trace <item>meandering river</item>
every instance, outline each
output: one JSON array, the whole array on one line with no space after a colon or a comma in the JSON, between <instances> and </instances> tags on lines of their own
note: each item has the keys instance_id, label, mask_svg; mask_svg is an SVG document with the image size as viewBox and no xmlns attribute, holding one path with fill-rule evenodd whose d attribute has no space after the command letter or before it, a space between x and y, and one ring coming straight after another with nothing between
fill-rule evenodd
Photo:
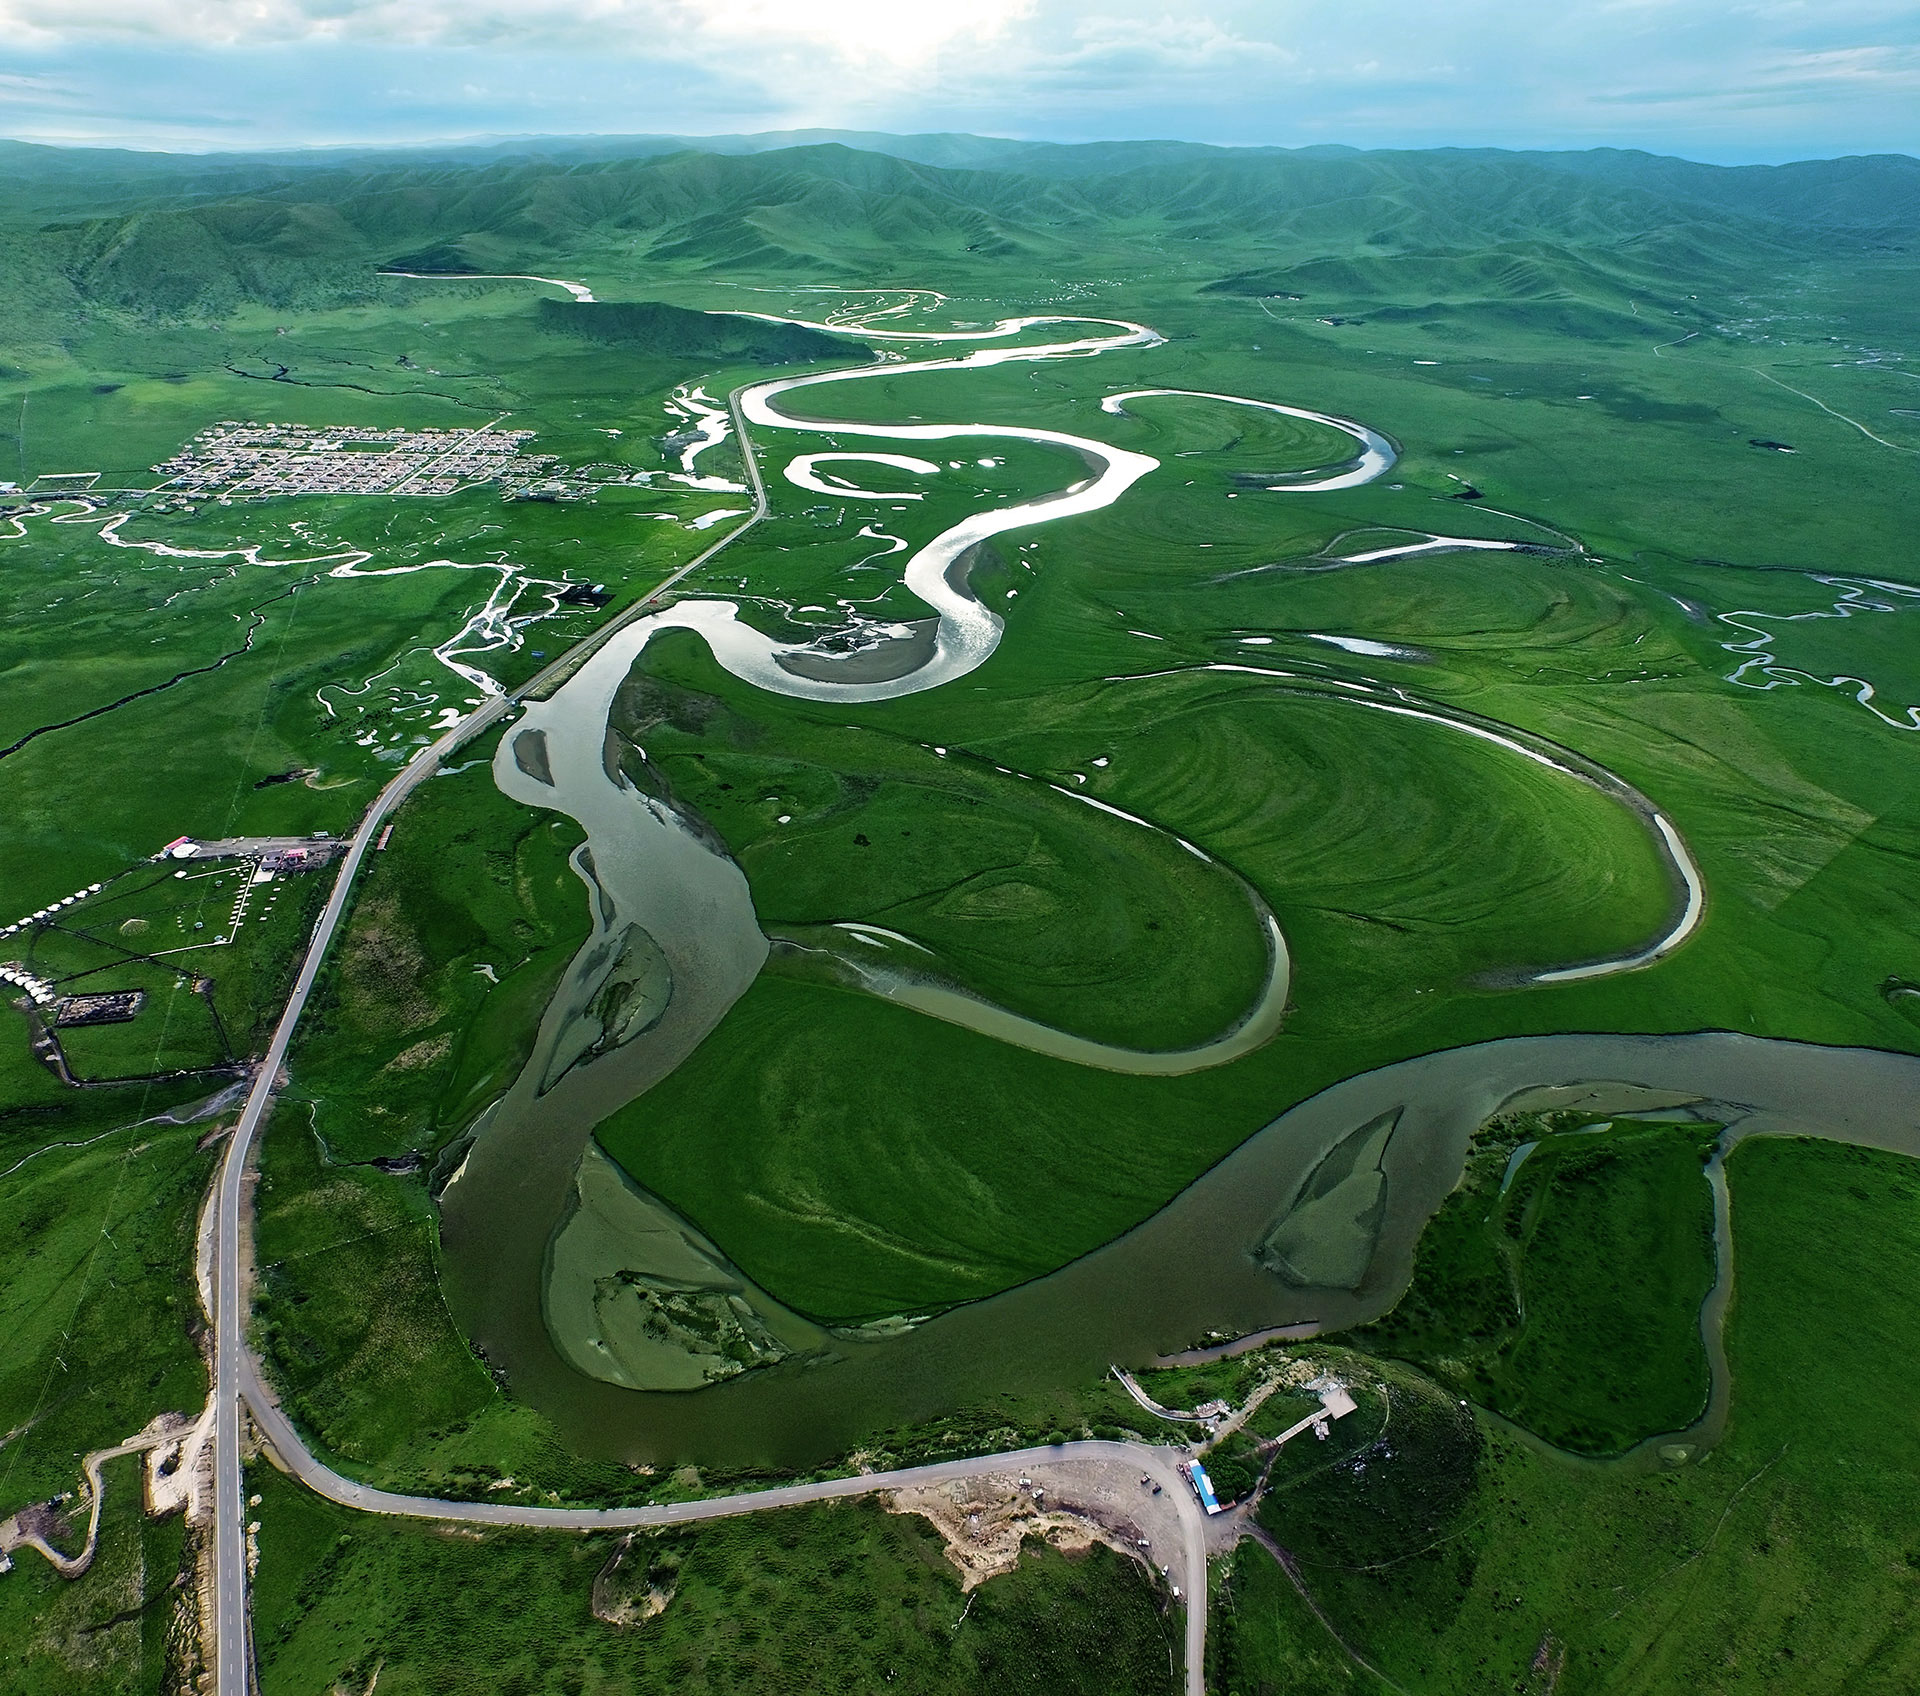
<instances>
[{"instance_id":1,"label":"meandering river","mask_svg":"<svg viewBox=\"0 0 1920 1696\"><path fill-rule=\"evenodd\" d=\"M1156 458L1064 432L994 424L854 423L793 416L779 402L827 384L1152 347L1161 339L1145 326L1117 321L1024 317L968 333L862 328L870 338L1004 342L953 357L761 382L737 396L738 417L758 429L932 443L967 438L1027 441L1071 450L1091 473L1060 492L964 518L909 555L903 579L935 615L932 641L900 639L892 655L777 641L744 623L730 600L690 599L621 627L549 700L532 704L502 738L493 773L507 795L574 816L588 838L575 863L593 894L594 930L546 1012L532 1062L485 1118L441 1204L449 1290L458 1318L514 1387L586 1453L800 1466L840 1452L875 1428L929 1415L995 1386L1064 1382L1221 1333L1306 1322L1341 1325L1382 1310L1406 1278L1414 1236L1458 1176L1471 1129L1518 1090L1604 1080L1680 1089L1733 1104L1757 1123L1920 1150L1920 1060L1724 1037L1541 1037L1428 1056L1348 1081L1290 1110L1133 1233L1039 1282L884 1335L828 1337L754 1290L697 1231L643 1196L628 1198L667 1242L678 1288L743 1316L777 1363L696 1392L632 1389L634 1383L684 1384L607 1342L618 1316L596 1304L633 1260L586 1229L578 1175L593 1127L684 1061L752 982L768 954L744 877L721 849L623 777L610 750L609 718L618 689L655 633L693 629L728 671L763 690L814 700L878 701L940 687L979 668L1002 639L1003 622L968 590L968 556L995 535L1109 507L1159 466ZM1288 988L1285 938L1255 899L1270 934L1270 976L1258 1003L1215 1044L1177 1054L1139 1054L1084 1042L934 984L877 975L870 986L929 1013L1081 1063L1142 1072L1187 1070L1245 1053L1277 1031ZM1675 915L1649 947L1543 976L1584 976L1639 967L1681 943L1699 920L1706 894L1677 830L1644 802L1639 809L1673 869ZM1346 433L1359 447L1353 459L1275 485L1285 495L1352 487L1392 466L1393 445L1366 425L1270 402L1207 393L1186 398L1274 410ZM1297 1288L1264 1267L1254 1253L1289 1216L1344 1243L1351 1270L1340 1287ZM1366 1205L1350 1219L1301 1214L1303 1186L1325 1159L1366 1130ZM1399 695L1354 704L1445 722L1636 803L1626 785L1522 738ZM1013 338L1068 323L1094 332L1038 345ZM901 454L859 457L920 476L937 468ZM821 454L795 457L796 482L811 488ZM1135 399L1188 392L1154 388L1108 398L1109 414Z\"/></svg>"}]
</instances>

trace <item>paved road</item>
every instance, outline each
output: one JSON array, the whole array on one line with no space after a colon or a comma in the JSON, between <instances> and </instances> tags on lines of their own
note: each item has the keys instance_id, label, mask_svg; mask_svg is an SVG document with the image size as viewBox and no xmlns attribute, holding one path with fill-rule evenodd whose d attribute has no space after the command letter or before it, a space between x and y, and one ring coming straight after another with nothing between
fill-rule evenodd
<instances>
[{"instance_id":1,"label":"paved road","mask_svg":"<svg viewBox=\"0 0 1920 1696\"><path fill-rule=\"evenodd\" d=\"M767 515L765 489L740 415L737 390L729 401L755 493L754 509L748 519L661 582L654 590L559 657L519 690L491 699L421 752L379 793L351 841L290 996L231 1137L218 1175L215 1220L215 1452L216 1696L248 1696L251 1688L239 1425L241 1400L251 1365L247 1347L240 1236L246 1169L253 1142L272 1098L294 1032L335 931L345 911L357 871L381 823L450 756L509 712L520 698L559 678L633 619L645 616L659 596L714 556Z\"/></svg>"},{"instance_id":2,"label":"paved road","mask_svg":"<svg viewBox=\"0 0 1920 1696\"><path fill-rule=\"evenodd\" d=\"M220 1696L247 1696L251 1688L239 1428L246 1317L240 1261L240 1228L247 1162L254 1138L268 1106L296 1026L349 897L355 875L379 823L464 742L504 715L511 702L496 696L418 756L381 790L348 849L288 1002L229 1142L219 1174L216 1214L215 1337L216 1688Z\"/></svg>"},{"instance_id":3,"label":"paved road","mask_svg":"<svg viewBox=\"0 0 1920 1696\"><path fill-rule=\"evenodd\" d=\"M216 1696L249 1696L252 1687L239 1421L243 1398L281 1461L310 1488L342 1505L363 1511L449 1521L584 1530L683 1524L883 1491L1002 1475L1069 1459L1106 1461L1152 1474L1174 1501L1183 1528L1187 1696L1203 1696L1207 1587L1204 1515L1178 1468L1179 1450L1103 1441L1079 1442L677 1504L624 1509L546 1508L404 1496L362 1485L335 1473L310 1453L263 1383L247 1338L240 1231L250 1150L271 1100L297 1024L348 901L356 874L383 821L456 750L508 714L519 699L562 677L627 623L646 614L659 595L709 560L767 514L767 498L735 393L729 400L756 501L751 517L512 694L493 698L420 753L380 792L352 839L269 1048L254 1080L219 1173L214 1227L215 1261Z\"/></svg>"},{"instance_id":4,"label":"paved road","mask_svg":"<svg viewBox=\"0 0 1920 1696\"><path fill-rule=\"evenodd\" d=\"M1101 1440L1074 1442L686 1502L631 1508L595 1509L462 1502L392 1493L346 1479L312 1455L259 1378L257 1366L249 1356L244 1393L258 1425L286 1467L309 1488L343 1506L380 1514L479 1524L578 1530L607 1530L687 1524L892 1490L1036 1472L1065 1461L1100 1461L1120 1467L1136 1481L1139 1474L1152 1475L1175 1506L1181 1522L1183 1568L1177 1578L1186 1607L1187 1696L1202 1696L1207 1600L1205 1517L1180 1468L1184 1450Z\"/></svg>"}]
</instances>

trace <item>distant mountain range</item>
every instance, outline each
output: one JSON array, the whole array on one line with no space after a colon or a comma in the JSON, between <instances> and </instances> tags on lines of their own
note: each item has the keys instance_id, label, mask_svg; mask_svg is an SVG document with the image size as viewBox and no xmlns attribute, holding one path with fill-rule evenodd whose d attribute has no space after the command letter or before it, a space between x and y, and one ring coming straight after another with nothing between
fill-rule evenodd
<instances>
[{"instance_id":1,"label":"distant mountain range","mask_svg":"<svg viewBox=\"0 0 1920 1696\"><path fill-rule=\"evenodd\" d=\"M147 314L216 313L244 300L308 304L361 292L372 269L430 249L440 270L536 270L562 256L601 254L652 272L880 283L924 280L1018 259L1063 276L1156 272L1227 293L1433 300L1570 298L1609 312L1652 283L1738 277L1828 253L1900 254L1920 239L1920 160L1895 154L1730 169L1637 152L1359 151L1340 147L1225 149L1171 141L1046 145L971 136L797 132L743 137L524 138L460 147L238 155L168 155L0 143L0 289L21 307L97 307Z\"/></svg>"}]
</instances>

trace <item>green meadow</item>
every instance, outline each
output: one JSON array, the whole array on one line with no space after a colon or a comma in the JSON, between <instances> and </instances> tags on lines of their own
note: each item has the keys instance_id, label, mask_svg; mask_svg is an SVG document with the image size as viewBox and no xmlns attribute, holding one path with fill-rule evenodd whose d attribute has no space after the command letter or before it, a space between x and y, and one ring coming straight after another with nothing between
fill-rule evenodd
<instances>
[{"instance_id":1,"label":"green meadow","mask_svg":"<svg viewBox=\"0 0 1920 1696\"><path fill-rule=\"evenodd\" d=\"M1715 1126L1557 1122L1578 1117L1518 1115L1496 1121L1477 1139L1464 1176L1420 1238L1412 1284L1391 1315L1355 1334L1368 1348L1415 1361L1447 1384L1558 1446L1583 1453L1611 1453L1691 1424L1707 1406L1708 1364L1699 1334L1700 1308L1715 1280L1712 1205L1703 1167L1720 1134Z\"/></svg>"},{"instance_id":2,"label":"green meadow","mask_svg":"<svg viewBox=\"0 0 1920 1696\"><path fill-rule=\"evenodd\" d=\"M434 1156L507 1086L530 1054L545 1002L589 928L586 889L568 861L582 837L572 822L518 808L494 788L489 767L498 737L487 737L463 751L460 765L431 779L397 816L385 848L371 857L351 917L316 989L295 1052L296 1091L275 1125L307 1118L329 1158L348 1162Z\"/></svg>"},{"instance_id":3,"label":"green meadow","mask_svg":"<svg viewBox=\"0 0 1920 1696\"><path fill-rule=\"evenodd\" d=\"M955 933L949 877L977 891L1002 827L987 793L954 824L943 797L963 770L999 779L1004 792L1072 787L1190 840L1261 894L1287 934L1295 978L1286 1030L1268 1049L1217 1072L1151 1082L1090 1074L802 979L780 958L692 1062L600 1131L604 1145L786 1301L826 1317L864 1316L968 1298L1049 1269L1123 1230L1293 1099L1368 1064L1485 1035L1534 1030L1731 1028L1910 1048L1910 1027L1877 991L1905 956L1891 919L1913 804L1878 781L1891 732L1840 690L1738 688L1718 639L1740 638L1693 602L1708 574L1728 604L1780 572L1697 564L1664 591L1602 553L1601 521L1551 506L1456 502L1441 457L1417 445L1380 485L1311 499L1238 488L1218 409L1184 401L1154 421L1154 448L1192 475L1166 490L1156 476L1108 513L1002 544L1016 599L995 658L949 690L872 707L770 701L731 681L682 637L649 650L630 693L651 781L716 827L742 863L768 926L880 923L935 951L935 962L889 954L1067 1029L1174 1047L1245 1002L1246 943L1192 907L1172 926L1117 875L1086 820L1057 871L992 865L997 913L967 906L965 929L985 942L997 918L1009 939L990 960ZM1643 822L1613 799L1457 728L1343 700L1355 680L1589 756L1631 783L1677 823L1704 871L1710 904L1699 936L1654 972L1526 988L1527 973L1633 951L1669 923L1676 897ZM1109 924L1098 904L1111 890L1181 987L1081 1013L1071 979ZM1184 366L1156 379L1248 392L1256 374L1180 343L1111 357L1121 384L1162 354ZM1039 418L1089 428L1104 362L1031 372L1054 386ZM903 411L966 417L965 395L934 411L941 385L1017 388L1003 369L888 379ZM1531 542L1540 552L1437 552L1347 565L1342 557L1419 541L1428 531ZM1320 393L1419 444L1410 422L1328 382ZM1612 450L1654 476L1661 443L1620 438ZM1423 373L1399 404L1430 412L1446 399ZM1083 888L1063 929L1051 878ZM1547 423L1578 435L1588 415L1570 400ZM1395 653L1352 656L1324 636L1359 637Z\"/></svg>"},{"instance_id":4,"label":"green meadow","mask_svg":"<svg viewBox=\"0 0 1920 1696\"><path fill-rule=\"evenodd\" d=\"M423 1693L485 1687L524 1695L585 1689L690 1692L909 1688L928 1692L1171 1692L1178 1630L1141 1568L1101 1547L1076 1560L1045 1549L1028 1553L1018 1569L965 1596L937 1538L923 1522L862 1503L808 1508L633 1539L442 1527L347 1514L271 1473L258 1473L261 1562L253 1617L263 1692L316 1696L378 1676L381 1687Z\"/></svg>"},{"instance_id":5,"label":"green meadow","mask_svg":"<svg viewBox=\"0 0 1920 1696\"><path fill-rule=\"evenodd\" d=\"M1326 1449L1282 1451L1260 1523L1293 1561L1297 1590L1266 1548L1244 1543L1231 1564L1213 1655L1229 1696L1383 1687L1419 1692L1483 1688L1649 1692L1679 1689L1895 1692L1912 1685L1916 1503L1903 1410L1915 1395L1909 1290L1920 1265L1920 1192L1910 1158L1801 1140L1750 1139L1727 1162L1733 1202L1735 1285L1726 1331L1733 1390L1728 1428L1719 1446L1633 1466L1575 1461L1479 1419L1429 1378L1389 1364ZM1596 1326L1580 1336L1589 1370L1602 1377L1614 1362L1613 1338Z\"/></svg>"},{"instance_id":6,"label":"green meadow","mask_svg":"<svg viewBox=\"0 0 1920 1696\"><path fill-rule=\"evenodd\" d=\"M151 1520L141 1510L138 1457L125 1457L106 1465L107 1494L94 1564L77 1582L63 1579L35 1553L22 1550L0 1588L0 1686L12 1691L57 1689L87 1696L168 1696L195 1668L191 1546L183 1519ZM67 1546L77 1549L84 1536L84 1514Z\"/></svg>"},{"instance_id":7,"label":"green meadow","mask_svg":"<svg viewBox=\"0 0 1920 1696\"><path fill-rule=\"evenodd\" d=\"M833 1323L930 1312L1041 1277L1136 1225L1296 1100L1375 1065L1508 1034L1709 1030L1920 1051L1911 896L1920 802L1913 776L1914 260L1837 189L1816 230L1785 188L1677 186L1635 158L1090 154L961 171L828 146L755 157L260 167L222 199L155 173L82 190L19 165L0 197L0 926L98 881L103 890L0 941L0 956L71 990L143 988L138 1019L58 1032L74 1088L33 1055L25 1005L0 1007L1 1514L75 1486L74 1455L203 1398L191 1227L218 1153L160 1115L204 1098L263 1050L328 878L263 884L233 929L239 874L150 861L176 835L348 833L390 774L492 686L511 689L727 535L752 503L737 442L706 449L688 486L673 394L867 362L872 344L699 312L847 313L884 287L944 289L935 323L1047 311L1150 323L1163 346L820 384L786 403L834 428L754 431L770 513L675 587L785 638L929 613L899 582L909 552L961 518L1068 488L1087 473L1073 453L980 435L925 446L862 435L860 423L1020 424L1091 436L1163 462L1111 509L1004 533L969 560L971 588L1006 624L994 657L945 688L880 704L808 703L748 689L683 632L651 645L615 705L609 769L699 820L742 868L774 952L765 971L678 1071L594 1128L601 1146L780 1302ZM1694 1419L1706 1394L1697 1307L1713 1272L1700 1127L1537 1123L1485 1135L1396 1312L1351 1337L1362 1412L1276 1465L1260 1523L1294 1564L1245 1543L1220 1575L1213 1682L1225 1692L1426 1691L1911 1688L1911 1168L1894 1157L1759 1140L1734 1152L1733 1409L1724 1442L1683 1462L1607 1459ZM372 856L301 1029L260 1159L257 1338L295 1421L348 1470L465 1495L614 1499L678 1486L578 1460L467 1344L441 1296L434 1186L518 1072L588 917L572 822L497 793L488 738L419 788ZM362 1521L264 1473L257 1641L267 1691L821 1687L1165 1689L1169 1625L1129 1566L1040 1555L966 1602L923 1530L860 1507L659 1539L675 1600L643 1624L608 1626L589 1607L612 1544ZM530 430L591 498L154 497L152 467L217 421ZM140 1526L114 1473L102 1565L70 1588L26 1560L0 1584L0 1679L19 1688L170 1689L178 1526ZM1141 1051L1205 1046L1246 1014L1270 971L1262 907L1286 936L1290 995L1280 1035L1232 1063L1156 1078L1075 1065L916 1013L862 989L857 964L924 977L1066 1033ZM873 1439L911 1459L1145 1422L1109 1385L1008 1398L984 1378L964 1404ZM1648 970L1549 985L1537 973L1635 953L1674 922L1680 891L1634 807L1489 735L1630 785L1685 838L1708 889L1701 928ZM1190 396L1100 402L1148 386L1244 395L1354 418L1392 438L1398 462L1367 486L1307 494L1285 480L1352 454L1338 430ZM937 472L829 462L853 490L805 490L783 474L794 454L915 449ZM539 284L380 276L400 264L578 278L606 304L587 315ZM1165 1379L1164 1394L1232 1393L1251 1366ZM438 649L501 595L512 628ZM1905 181L1864 160L1890 219ZM1262 1459L1243 1441L1220 1464L1239 1485Z\"/></svg>"},{"instance_id":8,"label":"green meadow","mask_svg":"<svg viewBox=\"0 0 1920 1696\"><path fill-rule=\"evenodd\" d=\"M209 1125L163 1123L161 1113L186 1104L182 1088L142 1087L87 1092L57 1115L44 1106L12 1111L0 1119L0 1220L16 1263L0 1292L0 1318L9 1342L0 1361L0 1516L80 1487L79 1455L119 1443L163 1412L197 1413L206 1400L208 1378L196 1343L203 1325L193 1281L195 1220L216 1157L197 1146ZM109 1472L109 1497L133 1487L135 1464L121 1461Z\"/></svg>"}]
</instances>

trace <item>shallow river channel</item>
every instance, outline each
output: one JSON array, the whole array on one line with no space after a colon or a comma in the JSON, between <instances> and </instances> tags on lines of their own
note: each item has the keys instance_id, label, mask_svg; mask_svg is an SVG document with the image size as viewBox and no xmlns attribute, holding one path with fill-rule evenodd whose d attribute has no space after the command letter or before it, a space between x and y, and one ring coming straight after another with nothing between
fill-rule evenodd
<instances>
[{"instance_id":1,"label":"shallow river channel","mask_svg":"<svg viewBox=\"0 0 1920 1696\"><path fill-rule=\"evenodd\" d=\"M1626 1085L1670 1094L1750 1132L1802 1132L1920 1153L1920 1059L1722 1035L1526 1037L1417 1058L1348 1080L1292 1108L1132 1232L1042 1280L914 1324L830 1334L757 1292L697 1230L630 1186L591 1145L592 1127L666 1077L714 1028L758 973L768 953L743 875L718 847L620 775L607 729L615 695L653 633L693 628L724 667L761 688L813 698L882 699L935 687L976 669L998 645L1002 622L967 591L965 557L988 536L1109 505L1159 463L1090 439L993 425L829 424L781 412L776 395L866 376L1086 355L1159 341L1141 325L1101 323L1101 333L1062 343L984 348L957 358L765 383L741 392L737 416L764 431L805 430L913 441L1014 437L1075 450L1090 474L1062 493L968 518L906 561L906 581L936 615L931 627L854 652L779 644L741 621L732 602L687 600L623 626L546 701L531 703L504 733L494 779L516 801L569 813L587 834L574 862L593 900L594 929L546 1012L530 1065L487 1115L441 1200L448 1291L458 1321L523 1399L544 1411L581 1452L633 1460L805 1466L843 1453L872 1432L1015 1387L1074 1382L1218 1335L1294 1325L1342 1326L1381 1312L1405 1282L1417 1233L1459 1176L1471 1131L1504 1103L1531 1090ZM1286 1000L1287 948L1273 926L1270 982L1258 1005L1211 1050L1139 1056L1083 1044L1063 1056L1116 1070L1176 1071L1227 1059L1271 1035ZM902 981L869 986L1006 1040L1049 1047L1045 1030L968 998ZM1275 407L1349 436L1358 457L1273 490L1288 495L1352 486L1394 463L1386 439L1348 420ZM700 1339L723 1332L766 1364L704 1388ZM1680 922L1655 953L1684 938L1700 899L1684 847L1673 834ZM1065 320L1021 319L966 339L1008 337ZM661 1291L685 1321L669 1344L660 1340ZM1647 954L1579 968L1581 974L1640 965Z\"/></svg>"}]
</instances>

